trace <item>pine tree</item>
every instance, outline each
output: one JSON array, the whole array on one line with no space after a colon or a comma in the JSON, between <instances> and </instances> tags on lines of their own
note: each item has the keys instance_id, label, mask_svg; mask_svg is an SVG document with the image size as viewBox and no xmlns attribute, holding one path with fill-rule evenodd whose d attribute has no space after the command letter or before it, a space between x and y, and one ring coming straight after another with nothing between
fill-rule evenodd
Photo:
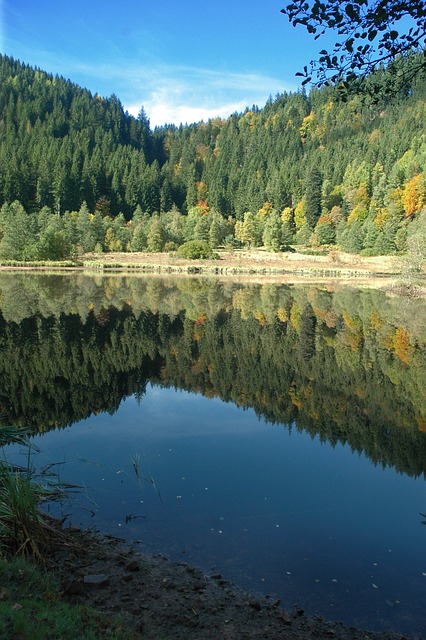
<instances>
[{"instance_id":1,"label":"pine tree","mask_svg":"<svg viewBox=\"0 0 426 640\"><path fill-rule=\"evenodd\" d=\"M308 172L305 184L305 212L306 220L311 229L313 230L321 214L322 184L322 178L321 174L317 168L314 168Z\"/></svg>"}]
</instances>

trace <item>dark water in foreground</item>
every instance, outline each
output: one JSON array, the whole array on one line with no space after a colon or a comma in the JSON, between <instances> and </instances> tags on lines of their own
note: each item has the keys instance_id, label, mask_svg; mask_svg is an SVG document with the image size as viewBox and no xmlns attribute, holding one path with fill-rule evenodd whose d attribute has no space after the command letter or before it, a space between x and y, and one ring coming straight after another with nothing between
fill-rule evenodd
<instances>
[{"instance_id":1,"label":"dark water in foreground","mask_svg":"<svg viewBox=\"0 0 426 640\"><path fill-rule=\"evenodd\" d=\"M66 503L50 507L56 513L68 513L71 522L138 541L143 551L163 553L221 574L250 590L280 597L286 609L297 603L307 611L363 627L426 635L426 530L421 513L426 512L424 406L425 345L424 304L419 301L405 310L379 292L331 291L285 287L214 291L196 282L183 291L167 285L147 290L144 282L136 299L134 280L121 283L104 303L107 282L100 279L88 297L85 311L67 306L59 294L69 289L62 280L37 285L37 304L15 321L4 312L1 320L2 396L10 423L38 423L32 462L41 472L53 463L61 481L81 486ZM34 290L32 280L24 281L26 301ZM5 452L9 458L20 459L19 451L10 447Z\"/></svg>"}]
</instances>

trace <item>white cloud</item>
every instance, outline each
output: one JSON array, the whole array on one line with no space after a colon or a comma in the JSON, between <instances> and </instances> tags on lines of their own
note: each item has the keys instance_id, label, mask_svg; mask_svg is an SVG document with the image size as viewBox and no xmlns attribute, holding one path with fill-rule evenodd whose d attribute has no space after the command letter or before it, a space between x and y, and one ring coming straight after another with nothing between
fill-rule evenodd
<instances>
[{"instance_id":1,"label":"white cloud","mask_svg":"<svg viewBox=\"0 0 426 640\"><path fill-rule=\"evenodd\" d=\"M290 88L275 78L253 74L220 72L196 68L180 67L173 68L157 67L152 76L147 76L143 69L128 72L132 77L132 91L122 85L120 96L126 109L136 116L142 103L153 127L164 124L185 124L216 117L227 117L234 112L239 112L254 104L263 106L269 96Z\"/></svg>"},{"instance_id":2,"label":"white cloud","mask_svg":"<svg viewBox=\"0 0 426 640\"><path fill-rule=\"evenodd\" d=\"M62 63L63 74L105 96L115 93L129 112L136 116L143 105L153 127L165 124L185 124L216 117L227 117L235 111L239 112L254 104L262 107L270 95L295 88L282 80L266 75L213 70L186 66L154 63L147 65L137 65L125 61L109 64L76 64L69 60Z\"/></svg>"},{"instance_id":3,"label":"white cloud","mask_svg":"<svg viewBox=\"0 0 426 640\"><path fill-rule=\"evenodd\" d=\"M229 102L222 104L215 104L211 103L197 104L192 100L188 103L188 95L186 101L182 95L165 90L153 92L143 105L150 120L151 127L160 126L164 124L188 124L217 117L226 118L232 113L242 111L246 106L246 101L242 100L238 102ZM137 116L142 105L139 103L134 105L124 105L131 115Z\"/></svg>"}]
</instances>

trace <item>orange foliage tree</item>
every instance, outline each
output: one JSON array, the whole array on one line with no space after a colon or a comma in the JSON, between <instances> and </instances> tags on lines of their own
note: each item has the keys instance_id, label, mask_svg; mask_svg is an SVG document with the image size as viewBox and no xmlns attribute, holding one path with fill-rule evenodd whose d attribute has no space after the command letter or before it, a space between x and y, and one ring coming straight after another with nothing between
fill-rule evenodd
<instances>
[{"instance_id":1,"label":"orange foliage tree","mask_svg":"<svg viewBox=\"0 0 426 640\"><path fill-rule=\"evenodd\" d=\"M423 173L419 173L409 180L404 189L402 195L402 202L404 207L405 217L412 217L422 209L426 199L426 192Z\"/></svg>"}]
</instances>

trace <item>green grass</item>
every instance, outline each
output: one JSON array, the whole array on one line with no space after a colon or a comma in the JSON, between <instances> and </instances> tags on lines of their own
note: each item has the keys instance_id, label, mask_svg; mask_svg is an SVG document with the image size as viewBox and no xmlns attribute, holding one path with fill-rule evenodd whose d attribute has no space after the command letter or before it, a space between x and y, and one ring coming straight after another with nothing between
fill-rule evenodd
<instances>
[{"instance_id":1,"label":"green grass","mask_svg":"<svg viewBox=\"0 0 426 640\"><path fill-rule=\"evenodd\" d=\"M61 600L59 585L52 574L21 558L10 560L0 559L0 638L15 638L21 640L94 640L103 639L120 640L124 639L137 640L142 638L141 634L136 634L125 626L117 616L113 618L83 606L71 605Z\"/></svg>"},{"instance_id":2,"label":"green grass","mask_svg":"<svg viewBox=\"0 0 426 640\"><path fill-rule=\"evenodd\" d=\"M7 465L0 464L0 552L5 551L20 555L27 555L41 558L48 539L42 517L38 509L39 495L39 488L33 485L29 476L28 472L10 470Z\"/></svg>"},{"instance_id":3,"label":"green grass","mask_svg":"<svg viewBox=\"0 0 426 640\"><path fill-rule=\"evenodd\" d=\"M8 260L4 259L0 261L0 266L21 267L72 267L81 266L81 261L65 260Z\"/></svg>"}]
</instances>

